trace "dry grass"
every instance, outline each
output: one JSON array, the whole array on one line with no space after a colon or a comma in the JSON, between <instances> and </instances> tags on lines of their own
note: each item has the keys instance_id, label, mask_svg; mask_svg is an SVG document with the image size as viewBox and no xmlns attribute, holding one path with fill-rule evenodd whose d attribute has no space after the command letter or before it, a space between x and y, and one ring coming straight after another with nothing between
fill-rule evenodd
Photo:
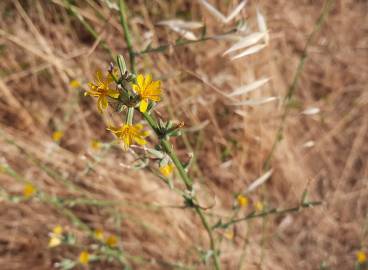
<instances>
[{"instance_id":1,"label":"dry grass","mask_svg":"<svg viewBox=\"0 0 368 270\"><path fill-rule=\"evenodd\" d=\"M91 100L69 86L71 78L87 82L98 68L107 68L109 54L100 46L103 39L116 52L127 53L117 13L92 1L77 1L83 18L91 24L100 36L97 42L76 18L66 10L62 1L4 1L0 2L1 17L0 24L0 157L15 169L17 173L49 194L67 198L83 197L119 201L117 205L108 207L81 205L69 207L79 218L93 228L102 228L121 237L124 249L129 255L147 258L143 263L128 257L134 269L174 269L168 262L198 266L198 249L207 247L208 239L199 222L190 210L170 207L182 204L182 198L171 191L149 172L125 168L134 158L114 148L98 154L89 146L92 139L111 141L112 137L105 131L105 125ZM356 251L368 244L366 239L368 198L367 179L368 134L367 55L367 4L362 1L337 1L326 25L309 48L309 56L294 99L295 107L287 117L283 138L275 151L271 165L274 173L269 181L250 196L252 201L263 200L272 206L285 207L296 205L306 187L312 199L324 201L323 205L299 213L236 224L234 240L224 240L221 245L223 269L236 269L244 238L247 242L243 269L318 269L323 261L333 269L353 269ZM209 124L201 130L187 133L187 145L180 139L176 141L180 156L185 160L188 144L196 154L198 164L192 168L193 175L202 181L207 200L212 200L212 194L216 194L215 212L222 216L230 215L235 193L242 190L263 173L262 168L274 140L283 109L280 103L271 103L253 108L232 108L206 81L226 94L236 87L264 76L272 77L272 82L261 90L254 93L253 97L268 95L284 96L293 76L308 34L312 31L323 1L259 1L270 26L271 44L261 53L232 62L220 56L230 45L225 41L212 41L171 49L163 54L151 54L137 58L138 70L149 71L164 81L165 98L160 107L161 114L185 121L187 127L197 126L208 119ZM2 269L51 269L53 263L64 257L74 258L79 252L72 248L47 249L48 231L59 222L83 239L83 232L73 225L62 210L37 201L15 203L0 199L0 264ZM218 33L225 29L194 1L141 1L129 2L133 16L130 21L135 43L138 48L144 44L144 32L154 32L153 46L175 40L176 34L154 24L161 20L178 17L199 20L203 17L208 33ZM10 194L21 194L23 185L8 175L0 174L0 188ZM312 116L305 116L299 113L309 106L319 107L322 113ZM51 141L51 134L56 130L65 130L60 146ZM249 1L244 17L252 19L255 13L255 1ZM119 265L99 263L90 269L119 269ZM216 1L220 10L227 11L228 2L236 5L237 1ZM314 147L307 148L302 145L309 140L315 141ZM119 121L108 114L103 121ZM97 155L103 157L96 163Z\"/></svg>"}]
</instances>

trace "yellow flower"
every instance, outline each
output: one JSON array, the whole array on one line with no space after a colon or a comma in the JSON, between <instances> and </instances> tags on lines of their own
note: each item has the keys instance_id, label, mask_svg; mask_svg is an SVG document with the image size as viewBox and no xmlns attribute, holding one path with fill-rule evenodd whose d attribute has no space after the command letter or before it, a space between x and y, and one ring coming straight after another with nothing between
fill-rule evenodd
<instances>
[{"instance_id":1,"label":"yellow flower","mask_svg":"<svg viewBox=\"0 0 368 270\"><path fill-rule=\"evenodd\" d=\"M70 85L71 88L80 88L81 87L81 83L77 80L73 79L75 80L70 81L69 85Z\"/></svg>"},{"instance_id":2,"label":"yellow flower","mask_svg":"<svg viewBox=\"0 0 368 270\"><path fill-rule=\"evenodd\" d=\"M166 177L170 176L173 171L174 167L174 165L172 163L168 163L168 164L161 167L159 169L162 175Z\"/></svg>"},{"instance_id":3,"label":"yellow flower","mask_svg":"<svg viewBox=\"0 0 368 270\"><path fill-rule=\"evenodd\" d=\"M227 238L228 240L232 240L234 238L234 234L233 230L227 230L226 232L225 230L224 237Z\"/></svg>"},{"instance_id":4,"label":"yellow flower","mask_svg":"<svg viewBox=\"0 0 368 270\"><path fill-rule=\"evenodd\" d=\"M83 265L87 265L90 259L90 253L89 255L88 251L82 251L79 255L79 260L78 258L79 263Z\"/></svg>"},{"instance_id":5,"label":"yellow flower","mask_svg":"<svg viewBox=\"0 0 368 270\"><path fill-rule=\"evenodd\" d=\"M103 230L99 229L96 229L94 233L95 238L101 241L104 239L104 234Z\"/></svg>"},{"instance_id":6,"label":"yellow flower","mask_svg":"<svg viewBox=\"0 0 368 270\"><path fill-rule=\"evenodd\" d=\"M59 237L51 237L49 240L48 247L51 248L55 247L61 244L61 238Z\"/></svg>"},{"instance_id":7,"label":"yellow flower","mask_svg":"<svg viewBox=\"0 0 368 270\"><path fill-rule=\"evenodd\" d=\"M264 209L264 204L262 202L258 201L254 204L255 209L259 212L262 212Z\"/></svg>"},{"instance_id":8,"label":"yellow flower","mask_svg":"<svg viewBox=\"0 0 368 270\"><path fill-rule=\"evenodd\" d=\"M123 150L127 150L133 143L134 140L137 144L142 145L146 144L146 140L144 138L148 136L149 132L143 130L143 126L140 124L132 125L128 124L124 124L119 127L109 127L108 130L109 130L120 140L121 140Z\"/></svg>"},{"instance_id":9,"label":"yellow flower","mask_svg":"<svg viewBox=\"0 0 368 270\"><path fill-rule=\"evenodd\" d=\"M112 75L109 75L105 78L104 79L101 71L97 71L96 76L95 83L91 82L88 84L90 88L86 93L85 91L85 95L89 95L94 97L98 97L97 103L97 107L100 113L102 113L108 106L108 97L117 98L119 97L119 92L116 90L110 88L110 84L111 84L113 80L111 76Z\"/></svg>"},{"instance_id":10,"label":"yellow flower","mask_svg":"<svg viewBox=\"0 0 368 270\"><path fill-rule=\"evenodd\" d=\"M52 137L53 141L58 142L60 141L64 134L64 132L62 131L55 131L54 133L53 131Z\"/></svg>"},{"instance_id":11,"label":"yellow flower","mask_svg":"<svg viewBox=\"0 0 368 270\"><path fill-rule=\"evenodd\" d=\"M50 233L49 244L48 242L48 247L52 248L57 246L61 244L62 240L63 228L59 225L58 225L53 228L52 233Z\"/></svg>"},{"instance_id":12,"label":"yellow flower","mask_svg":"<svg viewBox=\"0 0 368 270\"><path fill-rule=\"evenodd\" d=\"M161 81L152 81L152 77L149 73L145 78L142 74L138 74L136 81L136 82L137 83L132 85L134 91L139 95L141 100L140 103L140 111L144 113L147 109L149 100L157 102L160 101L161 97L160 98L161 92Z\"/></svg>"},{"instance_id":13,"label":"yellow flower","mask_svg":"<svg viewBox=\"0 0 368 270\"><path fill-rule=\"evenodd\" d=\"M239 206L244 208L248 206L249 201L247 197L245 196L240 194L240 195L237 196L237 201Z\"/></svg>"},{"instance_id":14,"label":"yellow flower","mask_svg":"<svg viewBox=\"0 0 368 270\"><path fill-rule=\"evenodd\" d=\"M364 251L361 250L357 252L356 256L357 260L360 263L358 264L363 264L367 261L367 257Z\"/></svg>"},{"instance_id":15,"label":"yellow flower","mask_svg":"<svg viewBox=\"0 0 368 270\"><path fill-rule=\"evenodd\" d=\"M116 247L118 243L117 237L114 235L112 235L107 238L105 243L109 246L112 247Z\"/></svg>"},{"instance_id":16,"label":"yellow flower","mask_svg":"<svg viewBox=\"0 0 368 270\"><path fill-rule=\"evenodd\" d=\"M29 198L35 193L36 193L37 190L36 189L31 183L28 183L24 185L23 191L23 195L25 198Z\"/></svg>"},{"instance_id":17,"label":"yellow flower","mask_svg":"<svg viewBox=\"0 0 368 270\"><path fill-rule=\"evenodd\" d=\"M96 151L101 149L102 145L102 142L101 142L97 140L92 140L90 144L92 148L92 149L96 150Z\"/></svg>"},{"instance_id":18,"label":"yellow flower","mask_svg":"<svg viewBox=\"0 0 368 270\"><path fill-rule=\"evenodd\" d=\"M53 230L53 234L58 235L62 235L63 231L63 227L60 225L58 225L54 227Z\"/></svg>"}]
</instances>

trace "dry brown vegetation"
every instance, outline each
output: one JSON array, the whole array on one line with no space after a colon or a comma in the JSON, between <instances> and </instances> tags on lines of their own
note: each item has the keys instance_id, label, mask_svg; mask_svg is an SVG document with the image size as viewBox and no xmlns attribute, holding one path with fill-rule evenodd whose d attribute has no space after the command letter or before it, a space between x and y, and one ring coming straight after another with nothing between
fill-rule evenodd
<instances>
[{"instance_id":1,"label":"dry brown vegetation","mask_svg":"<svg viewBox=\"0 0 368 270\"><path fill-rule=\"evenodd\" d=\"M114 201L114 205L96 206L79 203L61 209L36 200L12 202L7 195L22 194L23 184L6 173L0 174L0 269L51 269L54 263L65 257L74 258L79 252L78 248L59 247L55 249L47 249L48 233L56 224L61 224L87 244L82 230L68 218L69 210L92 228L100 228L120 236L123 248L133 269L175 269L174 262L199 269L212 268L199 263L199 250L208 248L208 238L197 217L188 209L177 209L184 201L149 171L128 168L135 158L115 147L98 153L90 147L91 140L111 141L113 137L105 130L105 123L120 120L111 114L100 116L92 100L69 86L70 80L77 79L86 84L98 68L106 69L111 58L102 45L103 41L115 51L128 56L118 13L97 1L77 1L78 12L98 33L97 41L68 10L64 1L32 1L4 0L0 2L0 162L9 164L19 175L19 179L27 179L48 194L64 198L85 198ZM323 264L332 269L354 269L356 251L367 246L368 163L367 30L367 2L355 0L336 1L325 25L308 49L308 58L293 100L293 106L286 119L283 138L276 148L271 162L272 178L249 196L252 202L261 200L273 207L287 208L297 205L306 188L310 199L323 201L322 205L286 215L268 217L234 225L234 239L221 242L223 269L236 269L246 240L243 269L319 269ZM267 20L271 37L270 45L260 53L234 61L221 56L231 43L224 41L210 41L170 49L162 53L146 54L137 58L138 71L151 73L163 80L165 97L159 108L161 115L184 121L187 128L200 126L205 120L209 123L204 128L186 132L186 140L179 139L175 141L180 157L186 161L188 148L195 153L197 163L191 168L192 175L201 182L205 201L210 204L216 196L216 204L212 212L225 217L231 214L235 194L243 190L255 179L264 173L263 165L272 148L284 109L280 101L255 107L233 107L217 90L227 94L234 88L264 76L271 77L272 81L260 91L256 91L252 96L284 96L292 80L308 35L313 29L322 7L323 1L279 1L257 1ZM146 31L154 33L153 46L175 41L178 35L155 25L159 20L177 18L203 20L210 35L227 30L195 1L141 1L128 1L135 49L142 49ZM240 15L254 23L256 1L249 1L247 7ZM117 263L100 262L92 265L89 269L122 269ZM210 1L225 13L239 1ZM66 133L58 146L50 136L55 130L62 130ZM321 113L309 117L300 113L308 107L320 107ZM304 147L305 142L313 140L314 147ZM223 234L224 230L217 230L216 236ZM215 217L210 221L214 223L219 219Z\"/></svg>"}]
</instances>

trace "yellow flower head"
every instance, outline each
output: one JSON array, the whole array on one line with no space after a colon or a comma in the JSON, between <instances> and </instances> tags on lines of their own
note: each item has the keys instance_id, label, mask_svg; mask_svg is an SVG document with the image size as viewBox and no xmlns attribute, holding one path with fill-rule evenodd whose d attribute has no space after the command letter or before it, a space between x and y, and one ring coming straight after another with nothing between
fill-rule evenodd
<instances>
[{"instance_id":1,"label":"yellow flower head","mask_svg":"<svg viewBox=\"0 0 368 270\"><path fill-rule=\"evenodd\" d=\"M168 164L161 167L159 169L162 175L166 177L170 176L173 171L174 167L174 165L172 163L168 163Z\"/></svg>"},{"instance_id":2,"label":"yellow flower head","mask_svg":"<svg viewBox=\"0 0 368 270\"><path fill-rule=\"evenodd\" d=\"M53 141L58 142L60 142L61 138L63 137L64 133L63 131L55 131L54 133L53 131L52 137Z\"/></svg>"},{"instance_id":3,"label":"yellow flower head","mask_svg":"<svg viewBox=\"0 0 368 270\"><path fill-rule=\"evenodd\" d=\"M134 140L137 144L142 145L146 144L146 140L144 138L148 136L149 132L143 130L143 126L140 124L132 125L128 124L124 124L119 127L109 127L108 130L110 130L122 143L122 149L127 150L133 143Z\"/></svg>"},{"instance_id":4,"label":"yellow flower head","mask_svg":"<svg viewBox=\"0 0 368 270\"><path fill-rule=\"evenodd\" d=\"M55 226L50 234L49 243L48 242L48 247L53 248L51 247L55 247L61 244L62 240L63 229L61 225L56 225L58 226Z\"/></svg>"},{"instance_id":5,"label":"yellow flower head","mask_svg":"<svg viewBox=\"0 0 368 270\"><path fill-rule=\"evenodd\" d=\"M58 225L54 227L52 233L56 235L62 235L63 231L63 227L60 225Z\"/></svg>"},{"instance_id":6,"label":"yellow flower head","mask_svg":"<svg viewBox=\"0 0 368 270\"><path fill-rule=\"evenodd\" d=\"M92 140L90 144L92 149L97 151L101 149L102 146L102 142L98 140Z\"/></svg>"},{"instance_id":7,"label":"yellow flower head","mask_svg":"<svg viewBox=\"0 0 368 270\"><path fill-rule=\"evenodd\" d=\"M240 194L240 195L237 196L237 201L239 206L243 208L247 207L249 202L248 198L245 196Z\"/></svg>"},{"instance_id":8,"label":"yellow flower head","mask_svg":"<svg viewBox=\"0 0 368 270\"><path fill-rule=\"evenodd\" d=\"M63 231L63 227L60 226L62 225L57 225L52 229L52 233L58 235L62 235L64 230Z\"/></svg>"},{"instance_id":9,"label":"yellow flower head","mask_svg":"<svg viewBox=\"0 0 368 270\"><path fill-rule=\"evenodd\" d=\"M50 237L48 245L49 248L52 248L57 246L61 244L62 240L61 237L51 236L53 237Z\"/></svg>"},{"instance_id":10,"label":"yellow flower head","mask_svg":"<svg viewBox=\"0 0 368 270\"><path fill-rule=\"evenodd\" d=\"M28 183L24 185L23 190L23 195L25 198L29 198L36 193L37 190L32 184Z\"/></svg>"},{"instance_id":11,"label":"yellow flower head","mask_svg":"<svg viewBox=\"0 0 368 270\"><path fill-rule=\"evenodd\" d=\"M70 81L69 85L70 85L71 88L80 88L81 87L81 83L77 80L73 79L75 80Z\"/></svg>"},{"instance_id":12,"label":"yellow flower head","mask_svg":"<svg viewBox=\"0 0 368 270\"><path fill-rule=\"evenodd\" d=\"M232 240L234 237L234 231L232 230L228 230L224 232L224 237L228 239L228 240Z\"/></svg>"},{"instance_id":13,"label":"yellow flower head","mask_svg":"<svg viewBox=\"0 0 368 270\"><path fill-rule=\"evenodd\" d=\"M141 100L140 103L140 111L144 113L147 109L149 100L157 102L160 101L161 97L160 98L161 92L161 81L152 81L152 77L149 73L146 77L141 74L139 74L136 80L136 84L132 85L134 91L139 95Z\"/></svg>"},{"instance_id":14,"label":"yellow flower head","mask_svg":"<svg viewBox=\"0 0 368 270\"><path fill-rule=\"evenodd\" d=\"M94 232L94 234L95 238L101 241L104 239L104 234L103 230L99 229L96 229Z\"/></svg>"},{"instance_id":15,"label":"yellow flower head","mask_svg":"<svg viewBox=\"0 0 368 270\"><path fill-rule=\"evenodd\" d=\"M116 247L118 243L117 237L114 235L112 235L108 237L107 238L105 243L109 246L112 247Z\"/></svg>"},{"instance_id":16,"label":"yellow flower head","mask_svg":"<svg viewBox=\"0 0 368 270\"><path fill-rule=\"evenodd\" d=\"M87 265L89 263L90 257L90 253L89 255L88 251L82 251L79 255L79 260L78 258L79 263L83 265Z\"/></svg>"},{"instance_id":17,"label":"yellow flower head","mask_svg":"<svg viewBox=\"0 0 368 270\"><path fill-rule=\"evenodd\" d=\"M257 201L254 205L255 209L259 212L262 212L264 209L264 205L261 201Z\"/></svg>"},{"instance_id":18,"label":"yellow flower head","mask_svg":"<svg viewBox=\"0 0 368 270\"><path fill-rule=\"evenodd\" d=\"M367 261L367 257L365 252L361 250L357 252L356 257L359 264L363 264Z\"/></svg>"},{"instance_id":19,"label":"yellow flower head","mask_svg":"<svg viewBox=\"0 0 368 270\"><path fill-rule=\"evenodd\" d=\"M102 113L108 106L108 97L117 98L119 97L119 92L116 90L110 88L110 84L111 84L113 80L110 74L106 76L108 77L104 78L101 71L97 71L96 75L95 82L92 82L88 83L90 89L86 92L85 91L85 95L89 95L94 97L98 97L97 103L97 107L100 113Z\"/></svg>"}]
</instances>

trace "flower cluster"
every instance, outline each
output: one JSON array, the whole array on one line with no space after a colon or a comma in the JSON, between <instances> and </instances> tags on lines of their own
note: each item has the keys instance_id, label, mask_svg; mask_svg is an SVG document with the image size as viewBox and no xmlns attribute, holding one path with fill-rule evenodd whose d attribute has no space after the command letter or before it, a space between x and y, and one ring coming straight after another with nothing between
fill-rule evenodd
<instances>
[{"instance_id":1,"label":"flower cluster","mask_svg":"<svg viewBox=\"0 0 368 270\"><path fill-rule=\"evenodd\" d=\"M109 125L107 128L116 138L123 150L127 151L134 144L139 145L146 152L155 153L153 159L158 161L159 172L165 177L169 177L172 173L174 169L174 165L163 149L159 145L153 149L146 148L149 133L141 123L135 123L134 112L137 111L145 118L150 117L151 113L157 102L161 101L162 97L162 84L160 80L153 80L152 75L134 74L128 72L126 68L125 62L122 56L118 56L117 61L119 70L115 72L112 64L105 77L101 71L97 71L94 81L88 84L89 88L84 94L87 96L97 97L97 108L100 113L105 112L110 105L118 112L126 112L126 118L125 122L118 125ZM175 124L171 121L165 122L161 120L155 125L150 125L160 139L176 136L180 135L179 129L183 126L182 122ZM144 159L148 156L144 154Z\"/></svg>"}]
</instances>

